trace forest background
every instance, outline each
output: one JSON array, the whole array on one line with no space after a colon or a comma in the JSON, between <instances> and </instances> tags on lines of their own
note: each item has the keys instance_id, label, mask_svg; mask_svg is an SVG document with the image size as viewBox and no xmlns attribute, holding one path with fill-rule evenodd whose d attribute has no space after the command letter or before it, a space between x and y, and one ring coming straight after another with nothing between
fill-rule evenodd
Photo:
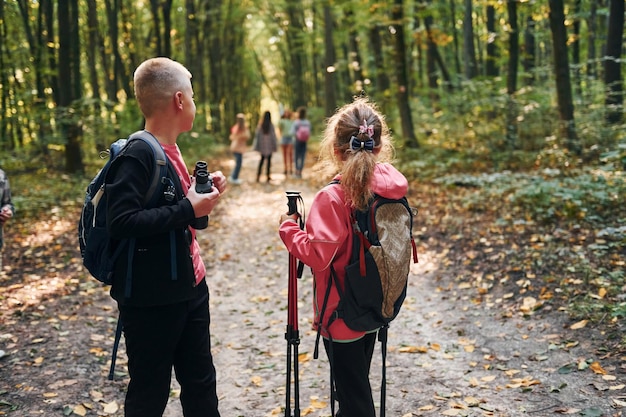
<instances>
[{"instance_id":1,"label":"forest background","mask_svg":"<svg viewBox=\"0 0 626 417\"><path fill-rule=\"evenodd\" d=\"M104 162L97 157L112 141L142 127L142 120L133 100L132 71L144 58L167 55L185 64L192 72L198 112L193 131L180 137L186 159L193 161L226 151L229 130L238 112L244 112L253 127L264 110L271 110L276 122L281 108L306 106L319 134L325 118L356 95L368 95L386 115L396 141L398 165L429 202L433 202L447 225L437 232L453 243L446 251L458 250L475 273L467 276L478 297L496 286L512 285L525 313L548 306L566 311L573 318L605 327L607 338L618 351L626 345L623 319L626 314L626 179L626 123L624 119L624 0L492 1L488 0L406 1L176 0L1 0L0 5L0 166L10 176L16 208L14 243L19 251L19 225L81 205L86 184ZM418 232L418 238L427 243L429 235Z\"/></svg>"}]
</instances>

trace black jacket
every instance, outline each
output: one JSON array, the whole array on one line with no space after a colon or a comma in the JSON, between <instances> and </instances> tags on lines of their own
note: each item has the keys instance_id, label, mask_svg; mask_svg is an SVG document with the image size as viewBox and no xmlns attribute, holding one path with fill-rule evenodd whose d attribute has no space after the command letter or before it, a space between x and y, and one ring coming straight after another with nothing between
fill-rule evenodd
<instances>
[{"instance_id":1,"label":"black jacket","mask_svg":"<svg viewBox=\"0 0 626 417\"><path fill-rule=\"evenodd\" d=\"M176 196L172 201L168 201L163 194L163 190L158 188L156 192L161 193L156 207L144 209L144 199L153 175L154 157L149 145L140 140L135 140L126 146L112 164L106 179L107 211L107 228L116 245L129 243L128 239L135 238L134 251L123 250L116 261L111 296L123 305L145 306L164 305L192 299L194 295L195 278L190 249L190 235L188 227L194 220L194 213L190 202L185 198L179 178L170 163L168 170L168 177L176 187ZM131 282L130 297L126 296L126 287L129 269ZM132 258L132 262L130 270L128 261Z\"/></svg>"}]
</instances>

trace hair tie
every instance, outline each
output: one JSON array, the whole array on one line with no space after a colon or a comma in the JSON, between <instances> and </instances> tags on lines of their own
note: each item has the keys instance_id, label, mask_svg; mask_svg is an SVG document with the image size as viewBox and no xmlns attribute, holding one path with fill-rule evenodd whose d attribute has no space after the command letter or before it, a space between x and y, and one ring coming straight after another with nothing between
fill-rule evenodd
<instances>
[{"instance_id":1,"label":"hair tie","mask_svg":"<svg viewBox=\"0 0 626 417\"><path fill-rule=\"evenodd\" d=\"M366 120L363 120L363 125L359 125L359 134L367 134L367 136L371 139L373 138L374 134L374 126L372 125L368 125Z\"/></svg>"},{"instance_id":2,"label":"hair tie","mask_svg":"<svg viewBox=\"0 0 626 417\"><path fill-rule=\"evenodd\" d=\"M374 140L370 138L370 139L363 141L354 136L351 136L350 142L350 146L352 150L356 151L363 150L370 152L372 152L374 148Z\"/></svg>"}]
</instances>

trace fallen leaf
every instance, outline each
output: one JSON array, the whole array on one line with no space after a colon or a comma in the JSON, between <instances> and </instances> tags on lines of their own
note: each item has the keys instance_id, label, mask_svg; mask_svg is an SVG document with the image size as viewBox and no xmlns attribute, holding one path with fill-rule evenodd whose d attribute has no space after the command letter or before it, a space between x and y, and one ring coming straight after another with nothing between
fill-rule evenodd
<instances>
[{"instance_id":1,"label":"fallen leaf","mask_svg":"<svg viewBox=\"0 0 626 417\"><path fill-rule=\"evenodd\" d=\"M606 372L601 366L598 362L593 362L592 364L591 362L590 368L593 372L597 374L606 375Z\"/></svg>"},{"instance_id":2,"label":"fallen leaf","mask_svg":"<svg viewBox=\"0 0 626 417\"><path fill-rule=\"evenodd\" d=\"M575 414L581 411L580 409L572 408L557 408L559 409L555 409L554 412L560 414Z\"/></svg>"},{"instance_id":3,"label":"fallen leaf","mask_svg":"<svg viewBox=\"0 0 626 417\"><path fill-rule=\"evenodd\" d=\"M429 352L427 347L419 346L405 346L398 349L398 352L405 353L425 353Z\"/></svg>"},{"instance_id":4,"label":"fallen leaf","mask_svg":"<svg viewBox=\"0 0 626 417\"><path fill-rule=\"evenodd\" d=\"M588 321L589 320L582 320L570 326L570 329L575 330L583 328L587 325Z\"/></svg>"},{"instance_id":5,"label":"fallen leaf","mask_svg":"<svg viewBox=\"0 0 626 417\"><path fill-rule=\"evenodd\" d=\"M260 387L262 384L262 378L259 376L252 376L251 378L251 382L256 386Z\"/></svg>"},{"instance_id":6,"label":"fallen leaf","mask_svg":"<svg viewBox=\"0 0 626 417\"><path fill-rule=\"evenodd\" d=\"M86 415L87 411L85 407L81 405L78 405L74 407L72 411L74 415L75 414L83 417Z\"/></svg>"},{"instance_id":7,"label":"fallen leaf","mask_svg":"<svg viewBox=\"0 0 626 417\"><path fill-rule=\"evenodd\" d=\"M119 407L115 401L112 401L104 406L103 411L104 413L109 414L113 414L117 412L119 408Z\"/></svg>"}]
</instances>

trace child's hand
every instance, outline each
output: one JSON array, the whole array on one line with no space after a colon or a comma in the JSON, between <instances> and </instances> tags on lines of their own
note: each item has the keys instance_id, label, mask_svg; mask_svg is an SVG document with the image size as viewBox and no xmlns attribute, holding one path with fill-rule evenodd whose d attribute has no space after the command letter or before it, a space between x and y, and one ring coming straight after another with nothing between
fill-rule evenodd
<instances>
[{"instance_id":1,"label":"child's hand","mask_svg":"<svg viewBox=\"0 0 626 417\"><path fill-rule=\"evenodd\" d=\"M13 212L7 205L0 210L0 223L4 224L7 220L13 216Z\"/></svg>"},{"instance_id":2,"label":"child's hand","mask_svg":"<svg viewBox=\"0 0 626 417\"><path fill-rule=\"evenodd\" d=\"M210 193L197 193L195 190L196 179L192 178L191 186L188 191L186 196L193 208L195 217L198 218L210 214L212 210L217 204L221 196L219 189L215 186L213 186Z\"/></svg>"},{"instance_id":3,"label":"child's hand","mask_svg":"<svg viewBox=\"0 0 626 417\"><path fill-rule=\"evenodd\" d=\"M282 214L279 221L279 225L285 222L286 221L293 221L297 223L298 219L298 215L296 214Z\"/></svg>"}]
</instances>

